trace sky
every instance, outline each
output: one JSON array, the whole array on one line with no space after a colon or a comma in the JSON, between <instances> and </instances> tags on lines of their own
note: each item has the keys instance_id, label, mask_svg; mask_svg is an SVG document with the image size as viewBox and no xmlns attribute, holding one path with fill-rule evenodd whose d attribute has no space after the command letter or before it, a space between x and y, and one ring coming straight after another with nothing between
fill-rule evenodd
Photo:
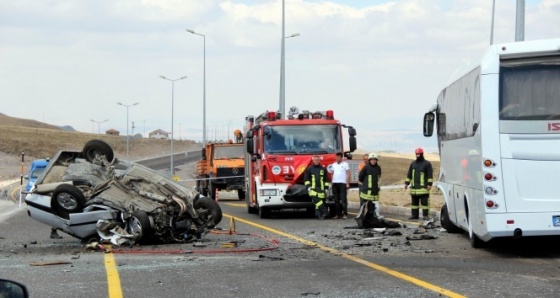
<instances>
[{"instance_id":1,"label":"sky","mask_svg":"<svg viewBox=\"0 0 560 298\"><path fill-rule=\"evenodd\" d=\"M0 112L9 116L36 120L59 126L68 125L79 131L97 133L113 128L126 134L128 122L130 133L147 135L151 131L159 129L174 133L177 139L202 140L203 102L206 102L207 140L231 138L235 129L242 129L247 116L279 109L282 8L282 0L21 0L15 1L1 0L0 5ZM420 145L433 152L437 151L436 139L422 137L422 118L455 70L468 63L479 60L490 43L492 0L408 0L396 1L374 0L285 0L285 37L298 32L298 37L285 38L285 107L297 106L301 110L332 110L340 121L357 129L358 146L361 150L409 152ZM560 37L560 0L525 0L525 41ZM516 0L495 0L494 43L515 42ZM160 77L172 79L187 78L173 83ZM139 104L127 108L118 104ZM187 28L205 36L188 33Z\"/></svg>"}]
</instances>

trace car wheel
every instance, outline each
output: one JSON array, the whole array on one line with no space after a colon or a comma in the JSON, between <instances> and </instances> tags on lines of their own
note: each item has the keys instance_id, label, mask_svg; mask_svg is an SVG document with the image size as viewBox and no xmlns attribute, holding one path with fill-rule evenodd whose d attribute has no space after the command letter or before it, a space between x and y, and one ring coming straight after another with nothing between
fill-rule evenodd
<instances>
[{"instance_id":1,"label":"car wheel","mask_svg":"<svg viewBox=\"0 0 560 298\"><path fill-rule=\"evenodd\" d=\"M61 184L55 188L51 198L51 208L55 214L63 218L69 219L69 214L74 213L81 212L85 203L85 197L81 190L74 186L69 184Z\"/></svg>"},{"instance_id":2,"label":"car wheel","mask_svg":"<svg viewBox=\"0 0 560 298\"><path fill-rule=\"evenodd\" d=\"M238 190L237 191L238 195L238 199L240 200L244 200L245 198L245 191L241 189L240 189Z\"/></svg>"},{"instance_id":3,"label":"car wheel","mask_svg":"<svg viewBox=\"0 0 560 298\"><path fill-rule=\"evenodd\" d=\"M89 140L82 149L82 153L88 162L93 162L97 155L104 155L107 161L110 162L114 159L114 153L110 145L105 142L101 140Z\"/></svg>"},{"instance_id":4,"label":"car wheel","mask_svg":"<svg viewBox=\"0 0 560 298\"><path fill-rule=\"evenodd\" d=\"M128 222L128 232L133 235L134 235L137 241L141 239L147 240L146 239L150 238L153 230L149 215L145 211L139 210L135 210Z\"/></svg>"},{"instance_id":5,"label":"car wheel","mask_svg":"<svg viewBox=\"0 0 560 298\"><path fill-rule=\"evenodd\" d=\"M201 197L197 200L195 200L194 205L195 210L199 216L200 219L208 225L211 221L214 223L206 227L211 228L217 225L221 222L223 216L222 211L219 205L213 200L209 197Z\"/></svg>"},{"instance_id":6,"label":"car wheel","mask_svg":"<svg viewBox=\"0 0 560 298\"><path fill-rule=\"evenodd\" d=\"M463 230L455 225L450 219L449 216L447 206L448 205L444 204L441 210L440 215L440 222L442 227L447 230L448 233L459 233L463 232Z\"/></svg>"}]
</instances>

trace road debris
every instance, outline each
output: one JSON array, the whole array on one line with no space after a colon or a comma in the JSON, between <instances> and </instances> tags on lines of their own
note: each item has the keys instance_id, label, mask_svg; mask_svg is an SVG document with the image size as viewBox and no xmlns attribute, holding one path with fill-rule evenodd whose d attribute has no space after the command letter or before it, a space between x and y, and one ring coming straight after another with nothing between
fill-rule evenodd
<instances>
[{"instance_id":1,"label":"road debris","mask_svg":"<svg viewBox=\"0 0 560 298\"><path fill-rule=\"evenodd\" d=\"M30 263L31 266L42 266L57 265L72 264L71 262L65 261L53 261L51 262L38 262Z\"/></svg>"}]
</instances>

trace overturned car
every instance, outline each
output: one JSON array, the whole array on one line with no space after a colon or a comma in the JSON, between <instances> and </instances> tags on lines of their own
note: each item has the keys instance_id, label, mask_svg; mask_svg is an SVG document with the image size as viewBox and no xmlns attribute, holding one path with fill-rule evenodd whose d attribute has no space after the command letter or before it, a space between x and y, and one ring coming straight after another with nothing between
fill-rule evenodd
<instances>
[{"instance_id":1,"label":"overturned car","mask_svg":"<svg viewBox=\"0 0 560 298\"><path fill-rule=\"evenodd\" d=\"M29 217L82 240L97 238L109 239L115 244L130 244L140 241L153 241L167 243L186 242L199 237L207 228L212 228L222 220L222 211L216 202L199 194L193 189L182 185L158 172L139 164L117 160L111 147L102 140L91 140L85 144L82 151L60 151L53 157L42 175L25 198Z\"/></svg>"}]
</instances>

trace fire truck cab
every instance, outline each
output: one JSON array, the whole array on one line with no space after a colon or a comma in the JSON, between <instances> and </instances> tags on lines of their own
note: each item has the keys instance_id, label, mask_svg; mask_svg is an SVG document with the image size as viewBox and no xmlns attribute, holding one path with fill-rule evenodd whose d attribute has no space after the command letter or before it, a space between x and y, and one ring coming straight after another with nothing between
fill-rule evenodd
<instances>
[{"instance_id":1,"label":"fire truck cab","mask_svg":"<svg viewBox=\"0 0 560 298\"><path fill-rule=\"evenodd\" d=\"M245 163L246 202L249 213L258 213L261 218L270 217L271 210L289 209L306 209L309 214L314 214L314 207L304 184L304 173L306 168L312 164L312 155L319 155L323 166L328 168L329 182L332 177L332 169L331 164L335 162L337 153L343 153L347 159L351 159L351 153L357 149L356 131L353 127L342 124L334 118L334 112L330 110L318 112L310 112L305 110L300 113L297 108L292 107L287 118L283 119L282 114L275 112L265 112L256 117L252 116L246 116L245 137L246 150ZM343 128L347 128L349 137L349 150L345 150L343 139Z\"/></svg>"}]
</instances>

